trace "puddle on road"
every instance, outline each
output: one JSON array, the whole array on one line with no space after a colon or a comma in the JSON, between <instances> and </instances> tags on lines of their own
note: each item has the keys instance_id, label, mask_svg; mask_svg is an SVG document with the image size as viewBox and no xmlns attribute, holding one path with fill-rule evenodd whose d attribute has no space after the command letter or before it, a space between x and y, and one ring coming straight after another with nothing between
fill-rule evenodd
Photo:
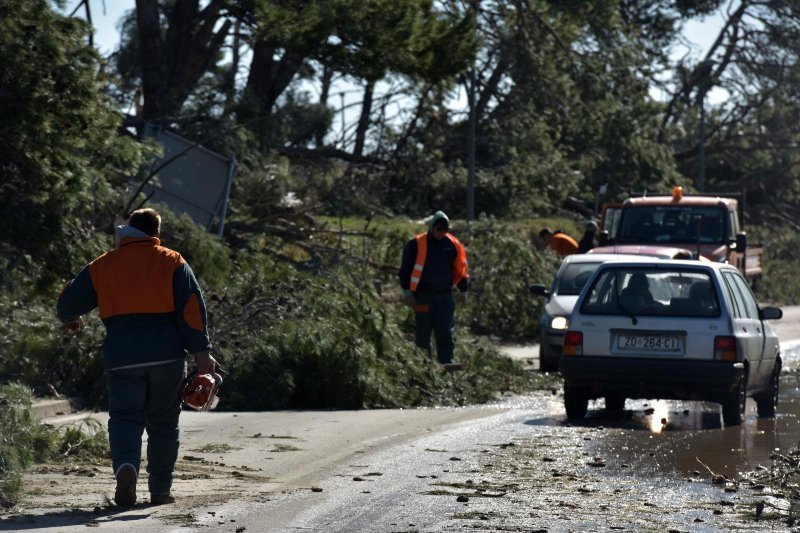
<instances>
[{"instance_id":1,"label":"puddle on road","mask_svg":"<svg viewBox=\"0 0 800 533\"><path fill-rule=\"evenodd\" d=\"M699 402L627 400L625 412L611 415L604 410L602 400L590 402L588 417L580 424L588 428L604 428L603 438L588 441L584 448L589 454L608 457L615 464L630 467L632 472L643 475L668 473L692 477L698 470L704 478L709 470L738 479L741 472L754 470L759 465L769 467L771 463L770 457L775 449L787 451L800 444L800 374L797 370L800 365L800 342L782 344L785 369L789 370L782 375L780 398L777 416L771 419L758 419L754 400L748 398L746 421L741 426L725 428L722 424L719 404ZM528 422L534 424L556 422L551 419Z\"/></svg>"}]
</instances>

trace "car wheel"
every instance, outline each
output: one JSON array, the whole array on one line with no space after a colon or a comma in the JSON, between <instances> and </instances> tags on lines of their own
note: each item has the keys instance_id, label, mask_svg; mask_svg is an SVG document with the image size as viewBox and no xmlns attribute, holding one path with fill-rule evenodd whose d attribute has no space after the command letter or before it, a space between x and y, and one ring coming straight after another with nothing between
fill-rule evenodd
<instances>
[{"instance_id":1,"label":"car wheel","mask_svg":"<svg viewBox=\"0 0 800 533\"><path fill-rule=\"evenodd\" d=\"M722 403L722 416L725 426L733 426L740 425L744 419L746 402L747 378L746 373L742 378L737 386L734 390L727 394Z\"/></svg>"},{"instance_id":2,"label":"car wheel","mask_svg":"<svg viewBox=\"0 0 800 533\"><path fill-rule=\"evenodd\" d=\"M619 394L611 394L605 396L605 406L606 410L611 411L624 411L625 402L626 398Z\"/></svg>"},{"instance_id":3,"label":"car wheel","mask_svg":"<svg viewBox=\"0 0 800 533\"><path fill-rule=\"evenodd\" d=\"M539 354L540 368L539 368L541 372L553 372L558 370L558 360L546 359L544 353L545 351L544 346L545 338L540 338Z\"/></svg>"},{"instance_id":4,"label":"car wheel","mask_svg":"<svg viewBox=\"0 0 800 533\"><path fill-rule=\"evenodd\" d=\"M586 415L588 408L588 398L586 389L580 387L564 386L564 401L567 418L572 419L582 418Z\"/></svg>"},{"instance_id":5,"label":"car wheel","mask_svg":"<svg viewBox=\"0 0 800 533\"><path fill-rule=\"evenodd\" d=\"M553 361L542 359L540 357L540 371L545 372L554 372L558 370L558 361Z\"/></svg>"},{"instance_id":6,"label":"car wheel","mask_svg":"<svg viewBox=\"0 0 800 533\"><path fill-rule=\"evenodd\" d=\"M761 418L770 418L775 416L779 398L779 384L781 367L780 363L776 360L770 380L770 387L768 392L760 395L756 398L758 415Z\"/></svg>"}]
</instances>

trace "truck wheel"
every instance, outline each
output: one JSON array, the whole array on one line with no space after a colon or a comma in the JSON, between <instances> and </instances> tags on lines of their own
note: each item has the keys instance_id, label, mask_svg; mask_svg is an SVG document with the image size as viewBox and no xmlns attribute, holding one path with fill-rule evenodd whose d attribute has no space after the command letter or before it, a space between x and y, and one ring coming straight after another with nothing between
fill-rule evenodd
<instances>
[{"instance_id":1,"label":"truck wheel","mask_svg":"<svg viewBox=\"0 0 800 533\"><path fill-rule=\"evenodd\" d=\"M733 426L740 425L744 419L745 412L747 383L746 375L744 375L735 389L726 395L722 402L722 416L725 426Z\"/></svg>"},{"instance_id":2,"label":"truck wheel","mask_svg":"<svg viewBox=\"0 0 800 533\"><path fill-rule=\"evenodd\" d=\"M582 418L586 415L588 408L588 398L586 389L580 387L564 386L564 400L566 413L568 419L577 419Z\"/></svg>"},{"instance_id":3,"label":"truck wheel","mask_svg":"<svg viewBox=\"0 0 800 533\"><path fill-rule=\"evenodd\" d=\"M775 416L779 398L779 383L781 367L780 363L776 360L770 380L770 386L768 392L756 397L758 416L761 418L771 418Z\"/></svg>"},{"instance_id":4,"label":"truck wheel","mask_svg":"<svg viewBox=\"0 0 800 533\"><path fill-rule=\"evenodd\" d=\"M611 411L619 412L624 410L625 402L626 398L622 395L618 394L610 394L605 396L605 406L606 410Z\"/></svg>"}]
</instances>

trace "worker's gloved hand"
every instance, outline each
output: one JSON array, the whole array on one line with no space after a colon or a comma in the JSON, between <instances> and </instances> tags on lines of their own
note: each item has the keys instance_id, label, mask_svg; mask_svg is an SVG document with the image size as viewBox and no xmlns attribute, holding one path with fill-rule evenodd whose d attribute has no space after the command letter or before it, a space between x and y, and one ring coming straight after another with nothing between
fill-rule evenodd
<instances>
[{"instance_id":1,"label":"worker's gloved hand","mask_svg":"<svg viewBox=\"0 0 800 533\"><path fill-rule=\"evenodd\" d=\"M198 352L194 354L197 367L198 374L212 374L218 366L217 361L212 357L208 351Z\"/></svg>"},{"instance_id":2,"label":"worker's gloved hand","mask_svg":"<svg viewBox=\"0 0 800 533\"><path fill-rule=\"evenodd\" d=\"M462 307L466 305L468 300L468 293L465 291L461 292L459 292L457 300L459 306Z\"/></svg>"},{"instance_id":3,"label":"worker's gloved hand","mask_svg":"<svg viewBox=\"0 0 800 533\"><path fill-rule=\"evenodd\" d=\"M64 333L70 335L74 335L80 332L85 325L85 321L80 316L76 319L68 322L62 323L62 329Z\"/></svg>"},{"instance_id":4,"label":"worker's gloved hand","mask_svg":"<svg viewBox=\"0 0 800 533\"><path fill-rule=\"evenodd\" d=\"M416 301L411 290L404 290L403 293L403 300L404 304L410 307L414 308L416 304Z\"/></svg>"}]
</instances>

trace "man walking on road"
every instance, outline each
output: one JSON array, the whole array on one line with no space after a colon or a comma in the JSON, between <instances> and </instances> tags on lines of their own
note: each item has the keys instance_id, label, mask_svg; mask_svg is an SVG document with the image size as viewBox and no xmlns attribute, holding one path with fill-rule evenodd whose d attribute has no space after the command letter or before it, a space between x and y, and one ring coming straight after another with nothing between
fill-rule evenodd
<instances>
[{"instance_id":1,"label":"man walking on road","mask_svg":"<svg viewBox=\"0 0 800 533\"><path fill-rule=\"evenodd\" d=\"M454 320L455 304L452 288L457 287L459 291L459 305L465 305L467 296L468 284L467 262L465 249L456 237L449 233L449 219L443 211L437 211L432 218L427 232L418 235L408 242L403 251L399 277L400 285L403 290L404 302L415 310L415 344L431 353L431 335L435 335L437 359L442 364L453 364L455 324Z\"/></svg>"},{"instance_id":2,"label":"man walking on road","mask_svg":"<svg viewBox=\"0 0 800 533\"><path fill-rule=\"evenodd\" d=\"M57 315L68 331L77 332L83 325L82 315L97 307L106 330L103 352L107 375L109 410L109 441L116 483L115 502L121 507L132 507L136 502L136 485L140 467L143 430L148 430L147 466L150 501L154 504L174 503L171 489L179 445L179 417L181 410L181 390L186 373L186 353L194 354L199 374L212 373L217 363L209 353L211 346L207 331L206 308L200 288L190 267L179 253L160 245L160 214L152 209L140 209L132 213L127 224L116 227L116 248L92 260L62 291L57 302Z\"/></svg>"}]
</instances>

